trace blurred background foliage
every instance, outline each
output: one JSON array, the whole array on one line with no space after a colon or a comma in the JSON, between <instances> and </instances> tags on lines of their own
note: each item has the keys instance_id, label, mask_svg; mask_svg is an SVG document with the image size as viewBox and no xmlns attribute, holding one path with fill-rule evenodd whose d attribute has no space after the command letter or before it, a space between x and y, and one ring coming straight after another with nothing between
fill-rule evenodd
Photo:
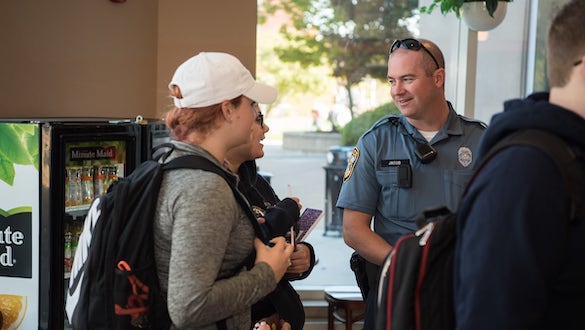
<instances>
[{"instance_id":1,"label":"blurred background foliage","mask_svg":"<svg viewBox=\"0 0 585 330\"><path fill-rule=\"evenodd\" d=\"M390 114L399 114L400 112L394 103L389 102L371 110L367 111L356 117L345 125L341 130L341 144L345 146L351 146L355 145L362 134L366 131L377 121L383 116Z\"/></svg>"},{"instance_id":2,"label":"blurred background foliage","mask_svg":"<svg viewBox=\"0 0 585 330\"><path fill-rule=\"evenodd\" d=\"M418 0L263 0L259 12L259 26L271 17L280 13L288 18L282 21L278 30L280 35L271 48L259 50L261 65L268 65L267 71L278 72L272 82L284 93L281 97L286 98L287 94L299 91L315 91L319 93L329 91L337 85L345 89L347 97L347 106L353 119L356 114L352 88L366 77L385 81L388 47L393 40L412 36L412 21L419 18L414 13L418 5ZM269 65L274 62L276 56L284 65L279 68ZM316 74L312 77L300 77L309 74Z\"/></svg>"}]
</instances>

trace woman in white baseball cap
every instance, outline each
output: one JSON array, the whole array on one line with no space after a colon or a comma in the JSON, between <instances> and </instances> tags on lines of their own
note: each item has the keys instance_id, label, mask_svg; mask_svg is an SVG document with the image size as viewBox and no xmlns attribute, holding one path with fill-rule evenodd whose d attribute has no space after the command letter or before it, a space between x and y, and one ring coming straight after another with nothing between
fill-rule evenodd
<instances>
[{"instance_id":1,"label":"woman in white baseball cap","mask_svg":"<svg viewBox=\"0 0 585 330\"><path fill-rule=\"evenodd\" d=\"M256 237L254 221L237 201L227 181L218 174L202 170L182 169L165 172L159 196L154 224L155 256L163 297L166 297L172 329L251 329L250 306L275 289L277 283L284 275L294 248L281 237L273 239L270 247ZM235 184L238 178L223 166L227 151L249 141L256 116L255 103L273 103L278 93L275 88L257 82L237 58L229 54L206 52L192 57L178 67L169 85L175 106L164 119L171 132L173 151L164 161L187 154L200 155L222 168ZM246 265L246 259L256 250L255 259Z\"/></svg>"}]
</instances>

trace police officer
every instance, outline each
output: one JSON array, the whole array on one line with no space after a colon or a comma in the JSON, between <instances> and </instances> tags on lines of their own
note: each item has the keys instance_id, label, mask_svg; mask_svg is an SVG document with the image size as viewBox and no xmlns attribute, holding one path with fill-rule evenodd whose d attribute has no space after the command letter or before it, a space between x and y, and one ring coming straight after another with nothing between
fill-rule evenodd
<instances>
[{"instance_id":1,"label":"police officer","mask_svg":"<svg viewBox=\"0 0 585 330\"><path fill-rule=\"evenodd\" d=\"M379 268L400 236L416 230L415 218L423 210L444 204L454 211L466 185L472 175L472 170L477 159L475 155L485 124L458 115L444 96L445 73L444 58L439 48L428 40L405 39L395 41L391 47L388 62L388 79L391 86L391 95L402 115L385 115L360 138L349 160L337 204L343 210L343 235L345 243L356 251L369 262L367 273L371 289L367 297L365 329L373 329L375 320L375 299ZM373 231L371 227L372 218L374 222Z\"/></svg>"}]
</instances>

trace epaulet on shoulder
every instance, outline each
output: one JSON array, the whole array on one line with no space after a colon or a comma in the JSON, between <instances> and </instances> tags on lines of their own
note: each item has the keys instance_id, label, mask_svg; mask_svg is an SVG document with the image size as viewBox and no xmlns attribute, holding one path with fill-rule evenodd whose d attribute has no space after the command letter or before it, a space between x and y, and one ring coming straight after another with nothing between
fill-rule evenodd
<instances>
[{"instance_id":1,"label":"epaulet on shoulder","mask_svg":"<svg viewBox=\"0 0 585 330\"><path fill-rule=\"evenodd\" d=\"M470 118L462 115L459 115L459 116L462 120L466 122L471 123L477 124L483 128L487 128L487 124L477 119Z\"/></svg>"},{"instance_id":2,"label":"epaulet on shoulder","mask_svg":"<svg viewBox=\"0 0 585 330\"><path fill-rule=\"evenodd\" d=\"M364 134L366 134L382 126L391 122L390 119L393 118L398 118L399 116L395 114L389 114L382 117L375 122Z\"/></svg>"}]
</instances>

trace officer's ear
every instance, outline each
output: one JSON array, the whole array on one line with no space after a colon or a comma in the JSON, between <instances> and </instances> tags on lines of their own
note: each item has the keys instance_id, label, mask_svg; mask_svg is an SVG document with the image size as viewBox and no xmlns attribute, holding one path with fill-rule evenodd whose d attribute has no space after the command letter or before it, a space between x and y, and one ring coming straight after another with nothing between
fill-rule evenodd
<instances>
[{"instance_id":1,"label":"officer's ear","mask_svg":"<svg viewBox=\"0 0 585 330\"><path fill-rule=\"evenodd\" d=\"M437 68L433 74L433 80L434 84L438 87L443 87L445 83L445 69L443 68Z\"/></svg>"}]
</instances>

